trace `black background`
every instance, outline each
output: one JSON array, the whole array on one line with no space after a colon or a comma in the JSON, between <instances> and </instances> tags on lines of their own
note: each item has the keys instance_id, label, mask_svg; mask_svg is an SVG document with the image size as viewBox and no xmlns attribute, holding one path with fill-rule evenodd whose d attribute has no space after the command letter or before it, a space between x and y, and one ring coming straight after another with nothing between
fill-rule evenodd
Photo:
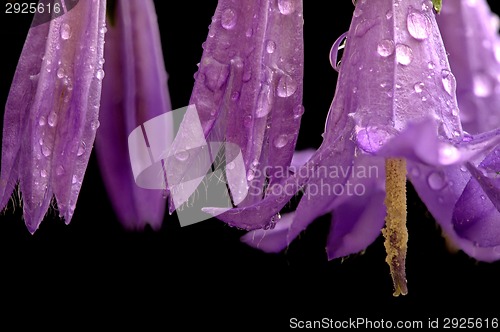
<instances>
[{"instance_id":1,"label":"black background","mask_svg":"<svg viewBox=\"0 0 500 332\"><path fill-rule=\"evenodd\" d=\"M161 231L126 232L116 220L107 197L93 156L90 163L72 222L68 227L51 212L34 235L30 235L22 222L21 209L9 210L0 216L0 302L24 315L19 322L38 321L38 315L55 323L68 320L72 327L87 323L99 328L97 318L103 318L106 323L158 323L158 331L176 325L182 327L287 328L291 317L307 320L324 318L343 319L363 317L389 320L410 319L426 321L438 317L500 317L500 263L479 263L462 253L450 253L433 219L409 186L408 226L410 234L407 267L409 296L397 298L392 297L392 286L381 237L361 255L328 262L324 250L330 217L319 218L282 254L265 254L240 243L239 238L244 232L231 228L216 219L181 228L175 216L166 216ZM325 118L333 96L337 76L330 66L328 56L331 45L339 35L348 29L353 8L350 0L308 1L304 4L305 61L304 104L306 109L297 148L319 147ZM217 0L171 1L156 1L173 110L187 105L202 47ZM7 14L1 8L0 35L3 44L0 77L0 105L4 105L15 69L31 20L30 14Z\"/></svg>"}]
</instances>

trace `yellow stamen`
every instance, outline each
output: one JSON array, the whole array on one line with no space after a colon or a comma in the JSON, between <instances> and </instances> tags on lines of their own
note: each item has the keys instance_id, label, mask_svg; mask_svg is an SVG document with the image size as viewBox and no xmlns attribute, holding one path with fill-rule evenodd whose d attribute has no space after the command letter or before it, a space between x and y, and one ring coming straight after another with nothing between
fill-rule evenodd
<instances>
[{"instance_id":1,"label":"yellow stamen","mask_svg":"<svg viewBox=\"0 0 500 332\"><path fill-rule=\"evenodd\" d=\"M393 296L405 295L408 293L405 269L405 263L407 248L408 234L406 226L406 219L407 215L406 206L406 159L401 159L391 158L386 160L385 164L386 176L386 194L385 203L387 211L385 222L385 227L382 231L385 238L384 244L387 254L386 262L389 264L395 290Z\"/></svg>"}]
</instances>

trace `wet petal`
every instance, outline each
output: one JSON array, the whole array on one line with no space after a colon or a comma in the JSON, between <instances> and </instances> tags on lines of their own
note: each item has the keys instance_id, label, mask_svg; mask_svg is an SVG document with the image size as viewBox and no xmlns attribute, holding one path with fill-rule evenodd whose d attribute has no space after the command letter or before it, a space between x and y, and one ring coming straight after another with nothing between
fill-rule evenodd
<instances>
[{"instance_id":1,"label":"wet petal","mask_svg":"<svg viewBox=\"0 0 500 332\"><path fill-rule=\"evenodd\" d=\"M498 34L499 24L498 16L491 11L486 0L469 1L465 0L444 1L442 13L436 16L446 49L449 53L449 57L451 68L457 80L457 94L463 128L470 133L474 134L494 129L500 126L500 97L499 88L500 66L500 38Z\"/></svg>"},{"instance_id":2,"label":"wet petal","mask_svg":"<svg viewBox=\"0 0 500 332\"><path fill-rule=\"evenodd\" d=\"M103 81L103 94L101 104L100 128L96 140L96 150L101 173L116 214L124 227L131 229L143 229L146 223L156 229L160 227L163 219L166 202L161 191L140 188L135 184L129 159L128 136L136 127L157 116L171 110L159 33L154 5L150 0L134 0L117 2L114 24L108 26L105 48L106 60L104 67L106 75Z\"/></svg>"},{"instance_id":3,"label":"wet petal","mask_svg":"<svg viewBox=\"0 0 500 332\"><path fill-rule=\"evenodd\" d=\"M190 103L196 105L207 140L211 142L226 142L235 144L241 149L249 181L259 192L248 196L238 206L249 206L261 200L264 187L278 182L276 173L289 165L294 151L301 117L304 111L302 103L303 55L303 25L301 0L289 0L284 2L266 1L258 3L251 0L244 0L237 3L226 0L220 0L212 20L207 40L203 45L204 49Z\"/></svg>"},{"instance_id":4,"label":"wet petal","mask_svg":"<svg viewBox=\"0 0 500 332\"><path fill-rule=\"evenodd\" d=\"M69 224L73 213L95 136L97 120L101 88L101 81L99 77L103 52L105 20L105 0L88 2L81 1L72 10L48 23L34 26L29 31L10 91L5 110L2 155L2 169L0 177L0 190L2 207L6 204L17 179L23 196L23 215L28 228L32 233L37 229L46 212L53 193L56 197L60 215ZM78 149L83 143L89 147L85 153L78 155Z\"/></svg>"}]
</instances>

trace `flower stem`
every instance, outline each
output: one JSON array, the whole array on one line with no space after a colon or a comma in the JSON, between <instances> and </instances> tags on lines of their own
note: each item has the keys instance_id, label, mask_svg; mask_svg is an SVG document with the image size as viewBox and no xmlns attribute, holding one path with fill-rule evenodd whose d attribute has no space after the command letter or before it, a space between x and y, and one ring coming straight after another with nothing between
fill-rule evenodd
<instances>
[{"instance_id":1,"label":"flower stem","mask_svg":"<svg viewBox=\"0 0 500 332\"><path fill-rule=\"evenodd\" d=\"M406 206L406 159L388 158L385 163L386 177L386 194L385 203L387 211L385 222L385 227L382 231L385 238L384 243L387 255L386 261L390 267L390 271L393 281L395 290L393 296L406 295L408 291L407 286L405 267L405 263L407 248L408 232L406 226L406 219L407 215Z\"/></svg>"}]
</instances>

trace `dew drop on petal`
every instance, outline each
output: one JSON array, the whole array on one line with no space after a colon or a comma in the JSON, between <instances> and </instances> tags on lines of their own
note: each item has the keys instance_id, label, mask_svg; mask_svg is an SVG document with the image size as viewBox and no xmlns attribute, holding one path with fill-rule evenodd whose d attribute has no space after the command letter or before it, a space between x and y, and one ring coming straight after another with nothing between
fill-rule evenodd
<instances>
[{"instance_id":1,"label":"dew drop on petal","mask_svg":"<svg viewBox=\"0 0 500 332\"><path fill-rule=\"evenodd\" d=\"M440 148L439 146L438 154L439 162L443 165L448 165L452 164L456 162L460 159L461 155L459 150L454 146L450 144L446 143L441 143Z\"/></svg>"},{"instance_id":2,"label":"dew drop on petal","mask_svg":"<svg viewBox=\"0 0 500 332\"><path fill-rule=\"evenodd\" d=\"M40 176L43 178L46 178L48 175L48 173L46 169L42 169L40 172Z\"/></svg>"},{"instance_id":3,"label":"dew drop on petal","mask_svg":"<svg viewBox=\"0 0 500 332\"><path fill-rule=\"evenodd\" d=\"M420 93L423 91L425 84L423 82L419 82L414 85L414 89L416 93Z\"/></svg>"},{"instance_id":4,"label":"dew drop on petal","mask_svg":"<svg viewBox=\"0 0 500 332\"><path fill-rule=\"evenodd\" d=\"M99 120L94 120L96 121L92 121L91 124L91 129L95 131L96 130L99 128L100 124Z\"/></svg>"},{"instance_id":5,"label":"dew drop on petal","mask_svg":"<svg viewBox=\"0 0 500 332\"><path fill-rule=\"evenodd\" d=\"M79 147L77 152L77 156L81 156L85 153L86 149L86 145L85 142L82 141Z\"/></svg>"},{"instance_id":6,"label":"dew drop on petal","mask_svg":"<svg viewBox=\"0 0 500 332\"><path fill-rule=\"evenodd\" d=\"M445 69L444 68L441 72L442 82L444 90L451 96L453 92L456 88L456 80L454 76L449 70Z\"/></svg>"},{"instance_id":7,"label":"dew drop on petal","mask_svg":"<svg viewBox=\"0 0 500 332\"><path fill-rule=\"evenodd\" d=\"M48 119L48 123L50 127L53 127L57 125L57 113L56 113L53 111L49 114Z\"/></svg>"},{"instance_id":8,"label":"dew drop on petal","mask_svg":"<svg viewBox=\"0 0 500 332\"><path fill-rule=\"evenodd\" d=\"M439 172L435 171L433 171L428 177L427 181L430 188L434 190L439 190L443 189L446 185L446 182L443 175Z\"/></svg>"},{"instance_id":9,"label":"dew drop on petal","mask_svg":"<svg viewBox=\"0 0 500 332\"><path fill-rule=\"evenodd\" d=\"M42 115L39 119L39 122L38 122L40 126L45 126L46 122L46 118L43 116Z\"/></svg>"},{"instance_id":10,"label":"dew drop on petal","mask_svg":"<svg viewBox=\"0 0 500 332\"><path fill-rule=\"evenodd\" d=\"M271 110L274 101L273 96L273 94L269 86L270 85L264 84L261 88L258 98L257 103L257 108L255 114L257 118L260 118L266 116Z\"/></svg>"},{"instance_id":11,"label":"dew drop on petal","mask_svg":"<svg viewBox=\"0 0 500 332\"><path fill-rule=\"evenodd\" d=\"M394 42L391 40L385 39L381 41L380 41L377 47L377 51L379 55L383 57L387 57L393 54L395 49Z\"/></svg>"},{"instance_id":12,"label":"dew drop on petal","mask_svg":"<svg viewBox=\"0 0 500 332\"><path fill-rule=\"evenodd\" d=\"M337 71L338 72L339 71L340 63L339 55L340 51L341 50L345 47L345 43L347 39L346 37L347 37L348 32L345 32L337 38L337 39L332 46L329 57L330 57L330 63L333 69Z\"/></svg>"},{"instance_id":13,"label":"dew drop on petal","mask_svg":"<svg viewBox=\"0 0 500 332\"><path fill-rule=\"evenodd\" d=\"M253 30L252 28L248 28L245 35L246 35L246 37L250 38L253 34Z\"/></svg>"},{"instance_id":14,"label":"dew drop on petal","mask_svg":"<svg viewBox=\"0 0 500 332\"><path fill-rule=\"evenodd\" d=\"M275 138L274 142L274 146L277 148L281 148L287 145L288 141L289 140L287 135L286 134L282 134Z\"/></svg>"},{"instance_id":15,"label":"dew drop on petal","mask_svg":"<svg viewBox=\"0 0 500 332\"><path fill-rule=\"evenodd\" d=\"M98 80L102 80L104 78L105 74L103 69L100 69L96 71L96 75L95 76Z\"/></svg>"},{"instance_id":16,"label":"dew drop on petal","mask_svg":"<svg viewBox=\"0 0 500 332\"><path fill-rule=\"evenodd\" d=\"M57 72L57 77L61 79L64 77L65 77L65 72L63 68L61 67L60 67Z\"/></svg>"},{"instance_id":17,"label":"dew drop on petal","mask_svg":"<svg viewBox=\"0 0 500 332\"><path fill-rule=\"evenodd\" d=\"M266 49L267 53L271 54L275 52L276 48L276 43L274 41L270 40L268 42L267 40Z\"/></svg>"},{"instance_id":18,"label":"dew drop on petal","mask_svg":"<svg viewBox=\"0 0 500 332\"><path fill-rule=\"evenodd\" d=\"M236 24L237 17L236 12L232 9L228 8L222 13L221 20L221 24L223 28L228 30L233 28Z\"/></svg>"},{"instance_id":19,"label":"dew drop on petal","mask_svg":"<svg viewBox=\"0 0 500 332\"><path fill-rule=\"evenodd\" d=\"M41 146L41 151L43 156L48 157L51 155L52 151L50 147L45 144L44 144L42 145Z\"/></svg>"},{"instance_id":20,"label":"dew drop on petal","mask_svg":"<svg viewBox=\"0 0 500 332\"><path fill-rule=\"evenodd\" d=\"M277 94L278 96L283 98L288 97L292 95L297 91L298 85L295 81L291 76L284 74L279 80L277 86Z\"/></svg>"},{"instance_id":21,"label":"dew drop on petal","mask_svg":"<svg viewBox=\"0 0 500 332\"><path fill-rule=\"evenodd\" d=\"M402 65L408 65L412 62L413 58L413 53L412 49L408 46L403 44L398 44L395 49L396 49L396 61Z\"/></svg>"},{"instance_id":22,"label":"dew drop on petal","mask_svg":"<svg viewBox=\"0 0 500 332\"><path fill-rule=\"evenodd\" d=\"M71 38L71 29L69 25L67 23L63 23L61 26L60 31L60 35L63 40L67 40Z\"/></svg>"},{"instance_id":23,"label":"dew drop on petal","mask_svg":"<svg viewBox=\"0 0 500 332\"><path fill-rule=\"evenodd\" d=\"M294 108L293 112L294 114L294 118L297 119L301 117L304 114L305 110L305 109L303 105L298 105Z\"/></svg>"},{"instance_id":24,"label":"dew drop on petal","mask_svg":"<svg viewBox=\"0 0 500 332\"><path fill-rule=\"evenodd\" d=\"M413 12L407 15L407 28L410 35L414 38L418 40L425 40L430 34L431 28L431 24L427 16L418 12Z\"/></svg>"},{"instance_id":25,"label":"dew drop on petal","mask_svg":"<svg viewBox=\"0 0 500 332\"><path fill-rule=\"evenodd\" d=\"M281 14L286 15L288 15L294 12L295 10L295 0L278 0L278 8Z\"/></svg>"}]
</instances>

